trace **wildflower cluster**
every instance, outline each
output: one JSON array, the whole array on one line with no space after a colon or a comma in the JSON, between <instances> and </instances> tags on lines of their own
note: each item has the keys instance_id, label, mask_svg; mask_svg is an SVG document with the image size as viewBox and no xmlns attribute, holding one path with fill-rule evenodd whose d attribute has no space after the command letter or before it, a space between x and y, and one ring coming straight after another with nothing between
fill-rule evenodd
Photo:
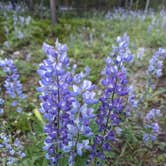
<instances>
[{"instance_id":1,"label":"wildflower cluster","mask_svg":"<svg viewBox=\"0 0 166 166\"><path fill-rule=\"evenodd\" d=\"M19 76L16 66L14 64L13 60L9 59L3 59L5 60L0 60L0 69L2 69L6 76L5 78L4 76L5 81L1 84L2 89L0 89L0 114L3 114L6 110L6 105L8 105L7 101L12 104L11 105L12 107L16 107L16 111L19 112L23 111L22 110L21 105L21 101L26 97L23 92L22 89L22 84L20 83ZM25 153L23 151L23 147L20 141L17 137L14 141L11 133L10 135L8 131L6 134L6 130L3 129L5 125L3 120L0 120L1 124L0 131L0 151L1 157L0 162L1 164L4 163L7 165L12 165L17 162L24 157L25 157Z\"/></svg>"},{"instance_id":2,"label":"wildflower cluster","mask_svg":"<svg viewBox=\"0 0 166 166\"><path fill-rule=\"evenodd\" d=\"M24 27L28 26L29 25L31 21L31 17L30 16L26 17L21 16L13 15L13 25L17 39L21 39L25 37L26 33L25 35L24 33L23 30L24 32Z\"/></svg>"},{"instance_id":3,"label":"wildflower cluster","mask_svg":"<svg viewBox=\"0 0 166 166\"><path fill-rule=\"evenodd\" d=\"M7 48L9 48L10 47L12 43L11 41L14 39L18 40L18 39L20 40L27 37L27 33L29 34L29 32L27 32L27 27L29 26L32 21L30 20L32 20L30 16L25 17L20 15L17 13L13 13L12 18L12 27L7 26L5 26L3 27L5 34L7 40L5 41L4 41L3 45ZM7 13L4 12L4 17L7 18L11 18L11 16ZM13 38L12 40L11 38L11 34ZM12 32L10 29L12 28Z\"/></svg>"},{"instance_id":4,"label":"wildflower cluster","mask_svg":"<svg viewBox=\"0 0 166 166\"><path fill-rule=\"evenodd\" d=\"M156 109L152 109L146 114L145 121L146 124L145 127L146 132L144 133L143 140L145 143L150 141L154 141L156 140L159 133L160 133L160 129L159 125L156 120L157 120L157 118L161 116L160 110Z\"/></svg>"},{"instance_id":5,"label":"wildflower cluster","mask_svg":"<svg viewBox=\"0 0 166 166\"><path fill-rule=\"evenodd\" d=\"M15 1L11 1L9 2L0 2L0 10L4 12L10 12L8 11L12 12L11 11L15 12L16 10L17 13L21 12L25 12L27 10L27 6L23 4L25 3L21 2L18 4L17 2L17 6Z\"/></svg>"},{"instance_id":6,"label":"wildflower cluster","mask_svg":"<svg viewBox=\"0 0 166 166\"><path fill-rule=\"evenodd\" d=\"M155 53L152 57L149 62L148 71L147 71L149 75L150 75L154 78L158 78L162 75L163 63L163 62L166 57L166 49L158 48L160 49L156 52Z\"/></svg>"},{"instance_id":7,"label":"wildflower cluster","mask_svg":"<svg viewBox=\"0 0 166 166\"><path fill-rule=\"evenodd\" d=\"M149 10L147 15L144 11L140 10L135 11L133 10L128 10L121 8L114 8L116 9L112 9L114 10L110 12L110 11L107 12L105 16L105 18L109 19L110 20L122 20L124 21L128 19L133 20L137 19L143 21L147 20L146 19L146 18L150 18L150 19L154 18L154 13L155 15L154 11L150 10Z\"/></svg>"},{"instance_id":8,"label":"wildflower cluster","mask_svg":"<svg viewBox=\"0 0 166 166\"><path fill-rule=\"evenodd\" d=\"M12 100L11 106L12 105L13 107L17 107L17 112L21 112L22 110L21 106L20 108L20 103L23 99L27 98L26 97L23 92L22 89L22 84L20 83L19 76L16 66L14 64L13 60L9 59L4 59L6 60L0 60L0 68L2 68L6 75L6 79L4 83L4 86L6 90L6 94L8 94Z\"/></svg>"},{"instance_id":9,"label":"wildflower cluster","mask_svg":"<svg viewBox=\"0 0 166 166\"><path fill-rule=\"evenodd\" d=\"M6 158L7 162L6 160L5 163L8 165L12 165L18 161L18 160L23 158L25 157L25 153L23 151L23 147L19 139L17 137L12 143L12 139L11 135L8 135L4 133L1 130L0 137L0 149L1 157L0 161L3 163L4 161L2 161Z\"/></svg>"},{"instance_id":10,"label":"wildflower cluster","mask_svg":"<svg viewBox=\"0 0 166 166\"><path fill-rule=\"evenodd\" d=\"M69 60L67 56L67 50L66 45L61 44L56 41L56 51L53 47L46 44L43 45L43 49L47 55L47 59L44 60L40 65L38 72L41 78L40 82L40 86L37 91L41 92L40 99L42 101L40 110L47 122L44 130L47 135L44 148L48 152L46 156L51 162L55 164L61 158L60 151L62 151L69 154L69 165L71 165L76 154L81 156L83 149L89 149L89 140L85 138L86 139L79 141L81 136L88 137L92 136L92 132L90 127L90 122L93 117L94 119L93 108L90 106L98 101L94 98L96 93L93 91L95 87L89 80L83 80L88 75L89 69L86 67L85 71L77 74L75 74L75 70L76 66L70 71Z\"/></svg>"},{"instance_id":11,"label":"wildflower cluster","mask_svg":"<svg viewBox=\"0 0 166 166\"><path fill-rule=\"evenodd\" d=\"M147 98L151 96L150 94L156 87L156 83L161 76L162 76L162 72L164 63L164 61L166 58L166 49L160 48L153 54L153 55L149 61L149 63L148 68L146 72L146 80L145 91L143 92L142 93L140 98L138 102L139 104L139 105L144 103L144 102Z\"/></svg>"},{"instance_id":12,"label":"wildflower cluster","mask_svg":"<svg viewBox=\"0 0 166 166\"><path fill-rule=\"evenodd\" d=\"M111 143L115 138L115 129L124 118L129 112L130 111L127 107L127 103L126 99L129 94L129 90L127 76L127 71L125 67L126 64L131 62L132 58L132 56L129 49L128 50L129 39L127 35L126 34L122 37L118 37L117 40L117 47L113 47L113 51L114 52L110 53L110 56L106 58L106 65L103 71L102 72L103 78L101 81L101 83L103 87L103 92L99 100L100 100L101 104L97 114L96 122L98 126L98 131L99 133L95 136L92 157L93 155L96 157L104 159L105 157L105 152L110 151L111 149Z\"/></svg>"},{"instance_id":13,"label":"wildflower cluster","mask_svg":"<svg viewBox=\"0 0 166 166\"><path fill-rule=\"evenodd\" d=\"M45 127L44 131L46 132L47 136L45 142L45 144L44 149L48 151L49 152L45 155L51 162L56 164L58 159L62 157L59 153L59 149L61 149L66 145L68 144L70 138L68 138L67 131L67 125L71 123L71 121L69 117L69 111L71 107L72 101L73 100L71 95L69 89L71 83L71 79L72 79L70 74L68 71L69 63L69 59L67 58L66 49L67 49L65 45L60 45L62 44L57 43L57 50L56 50L52 47L46 44L43 45L43 48L48 57L46 60L44 60L39 69L38 72L41 78L41 79L40 83L41 87L37 89L41 92L42 92L40 98L42 102L40 111L44 114L44 117L48 122Z\"/></svg>"},{"instance_id":14,"label":"wildflower cluster","mask_svg":"<svg viewBox=\"0 0 166 166\"><path fill-rule=\"evenodd\" d=\"M128 101L127 98L129 92L127 76L127 71L124 66L132 60L132 56L128 48L129 40L128 36L126 34L122 37L118 37L117 40L118 47L113 47L113 51L106 60L106 66L102 72L103 78L101 81L103 87L103 91L98 100L96 97L95 91L95 86L86 78L89 72L87 67L84 72L82 72L75 74L76 65L72 70L70 67L69 60L67 56L67 50L66 46L56 42L56 49L50 45L44 44L43 48L48 57L40 65L38 72L41 79L38 91L41 92L40 99L42 101L40 110L47 122L44 130L47 135L44 148L47 152L46 156L54 165L63 156L58 152L62 151L68 155L68 161L69 165L73 164L74 159L77 155L81 156L84 150L90 150L91 156L95 157L104 156L105 151L109 151L111 149L110 142L114 140L114 129L128 113L130 111L127 106ZM98 127L98 134L94 134L90 125L95 119ZM100 104L99 110L96 115L93 106L93 105ZM90 145L90 141L93 137L94 143L93 147ZM99 144L102 148L99 153L98 148ZM133 97L128 98L133 100Z\"/></svg>"},{"instance_id":15,"label":"wildflower cluster","mask_svg":"<svg viewBox=\"0 0 166 166\"><path fill-rule=\"evenodd\" d=\"M116 135L120 134L122 130L120 127L122 122L130 115L132 110L137 108L139 102L135 100L135 95L133 86L129 86L127 67L132 61L132 55L129 49L129 38L125 33L124 36L117 38L117 46L113 46L113 50L105 61L105 66L101 73L102 75L101 83L100 87L96 87L91 81L87 79L90 71L89 68L85 68L85 71L76 74L76 65L71 66L67 54L67 46L57 42L55 48L45 43L43 45L43 49L47 56L47 57L40 65L38 72L40 79L40 86L39 88L41 104L40 111L45 119L46 123L44 130L46 134L45 145L43 148L47 152L46 157L50 162L51 164L56 165L62 158L67 157L69 166L74 165L75 157L84 155L82 154L88 151L89 155L88 159L84 165L89 165L93 163L97 164L98 163L102 164L101 160L106 160L107 154L112 148L112 144L116 139ZM143 137L144 142L150 140L154 141L159 133L160 129L155 117L159 115L160 111L153 108L146 116L144 129L145 128L146 132ZM148 71L151 75L156 76L156 68L152 65L156 65L151 59ZM165 58L165 49L160 49L154 56ZM95 126L95 131L91 124Z\"/></svg>"},{"instance_id":16,"label":"wildflower cluster","mask_svg":"<svg viewBox=\"0 0 166 166\"><path fill-rule=\"evenodd\" d=\"M72 124L67 125L68 129L68 134L71 139L70 143L64 148L67 148L67 152L69 152L70 151L69 165L73 164L74 157L78 154L80 156L82 156L83 150L90 150L91 147L89 145L89 140L93 135L93 133L91 129L90 124L93 118L95 117L94 112L92 105L97 103L97 101L95 98L95 94L94 90L95 86L93 85L91 81L84 79L83 81L83 78L87 75L87 71L75 75L73 78L73 86L72 93L74 97L74 101L72 103L72 107L70 111L70 117L72 121ZM84 137L84 139L79 140L81 139L79 138Z\"/></svg>"}]
</instances>

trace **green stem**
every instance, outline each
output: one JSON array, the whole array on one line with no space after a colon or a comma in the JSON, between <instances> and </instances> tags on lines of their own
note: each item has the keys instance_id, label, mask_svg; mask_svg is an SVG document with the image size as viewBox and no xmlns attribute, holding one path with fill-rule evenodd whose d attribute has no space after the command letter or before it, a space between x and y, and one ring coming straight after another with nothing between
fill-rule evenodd
<instances>
[{"instance_id":1,"label":"green stem","mask_svg":"<svg viewBox=\"0 0 166 166\"><path fill-rule=\"evenodd\" d=\"M77 145L79 140L80 134L79 129L77 127L78 131L78 132L75 145L75 150L74 150L76 153L77 149Z\"/></svg>"},{"instance_id":2,"label":"green stem","mask_svg":"<svg viewBox=\"0 0 166 166\"><path fill-rule=\"evenodd\" d=\"M109 118L110 120L111 111L110 109L109 111L106 122L106 126L104 132L104 136L105 134L108 126ZM113 90L113 93L111 99L112 104L113 102L113 101L115 94L115 90L117 83L117 78L116 76L115 87Z\"/></svg>"},{"instance_id":3,"label":"green stem","mask_svg":"<svg viewBox=\"0 0 166 166\"><path fill-rule=\"evenodd\" d=\"M58 128L57 137L57 142L59 140L60 132L59 134L60 124L60 109L58 105L58 112L57 123ZM60 103L60 94L59 83L59 79L56 71L56 80L58 89L58 93L57 96L58 94L58 98L57 101L58 99L58 104ZM57 143L56 150L58 154L59 148L58 144ZM57 57L56 60L57 61L58 61Z\"/></svg>"}]
</instances>

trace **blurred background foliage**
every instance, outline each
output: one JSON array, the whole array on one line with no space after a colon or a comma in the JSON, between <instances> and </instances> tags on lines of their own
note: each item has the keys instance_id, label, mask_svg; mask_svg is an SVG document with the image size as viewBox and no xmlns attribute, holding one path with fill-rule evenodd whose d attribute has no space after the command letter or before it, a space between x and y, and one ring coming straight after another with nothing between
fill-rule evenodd
<instances>
[{"instance_id":1,"label":"blurred background foliage","mask_svg":"<svg viewBox=\"0 0 166 166\"><path fill-rule=\"evenodd\" d=\"M146 7L146 3L149 3L149 6L154 9L162 8L166 5L166 1L164 0L126 0L88 0L55 0L57 4L57 6L64 6L69 7L78 8L85 11L91 9L95 9L110 10L111 8L124 7L122 8L133 9L143 9ZM49 6L49 0L13 0L13 2L21 3L23 2L27 4L30 9L35 9L33 8L35 5L48 6ZM2 0L2 2L7 2L12 0Z\"/></svg>"}]
</instances>

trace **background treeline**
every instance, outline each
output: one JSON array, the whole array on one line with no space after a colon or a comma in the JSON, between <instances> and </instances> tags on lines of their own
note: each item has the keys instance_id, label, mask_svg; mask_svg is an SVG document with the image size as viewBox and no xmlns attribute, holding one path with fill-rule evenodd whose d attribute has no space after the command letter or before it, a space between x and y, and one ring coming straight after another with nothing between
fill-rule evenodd
<instances>
[{"instance_id":1,"label":"background treeline","mask_svg":"<svg viewBox=\"0 0 166 166\"><path fill-rule=\"evenodd\" d=\"M17 5L17 4L24 3L28 8L31 12L33 15L37 11L41 18L42 13L44 13L44 8L46 9L50 9L51 12L49 12L51 15L52 23L55 24L57 23L58 13L61 13L61 11L70 11L74 12L77 16L82 16L84 13L95 10L105 12L109 11L112 9L117 8L121 8L133 10L137 10L140 9L146 12L147 12L149 8L158 9L164 9L166 5L166 0L7 0L9 1L3 0L5 2L11 1L12 5L14 9Z\"/></svg>"},{"instance_id":2,"label":"background treeline","mask_svg":"<svg viewBox=\"0 0 166 166\"><path fill-rule=\"evenodd\" d=\"M104 10L109 10L113 8L122 7L128 9L134 9L132 10L143 9L150 8L159 9L164 8L166 5L166 0L9 0L11 1L19 3L21 2L25 2L28 6L29 8L33 10L35 5L39 5L50 6L50 1L55 1L56 5L57 6L61 6L70 7L84 11L91 9ZM2 1L7 2L6 0L2 0Z\"/></svg>"}]
</instances>

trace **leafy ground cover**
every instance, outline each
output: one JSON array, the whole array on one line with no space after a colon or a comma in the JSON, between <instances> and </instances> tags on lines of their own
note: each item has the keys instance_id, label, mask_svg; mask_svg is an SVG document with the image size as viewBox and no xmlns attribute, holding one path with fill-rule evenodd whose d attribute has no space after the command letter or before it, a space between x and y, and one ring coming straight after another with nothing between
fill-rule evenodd
<instances>
[{"instance_id":1,"label":"leafy ground cover","mask_svg":"<svg viewBox=\"0 0 166 166\"><path fill-rule=\"evenodd\" d=\"M9 109L10 101L8 101L7 110L0 120L5 128L12 136L11 141L16 137L20 138L21 142L25 148L26 157L19 161L18 165L32 166L35 165L48 165L47 161L44 157L45 153L42 149L45 136L43 129L44 122L41 115L38 110L40 106L38 98L39 94L35 91L38 86L38 82L39 78L36 72L39 64L46 56L41 49L43 41L53 45L57 38L61 43L66 43L68 47L68 54L71 59L71 64L78 64L77 72L80 72L84 67L89 66L91 70L89 78L94 84L99 84L100 72L104 65L104 58L107 57L112 49L112 45L115 45L117 36L121 36L126 32L130 38L130 48L134 55L134 60L133 64L129 66L129 75L130 81L135 88L138 99L143 92L146 84L146 72L149 60L159 47L166 48L166 14L164 11L158 12L152 12L145 14L138 12L128 12L116 14L111 12L104 15L96 14L90 18L82 17L82 18L66 16L60 16L56 26L52 26L49 19L41 19L31 16L26 12L4 11L0 13L0 59L11 58L13 59L20 74L20 79L23 85L23 90L27 97L26 102L21 103L23 109L23 113L17 114L14 109ZM166 127L166 115L165 111L166 101L166 71L164 68L162 77L156 81L157 85L153 93L149 93L144 100L143 107L139 109L139 118L134 120L129 118L122 127L122 138L114 145L112 150L109 155L109 161L111 165L164 165L166 162ZM142 144L141 135L141 131L136 124L141 126L143 113L153 108L157 108L161 110L163 116L158 119L161 130L157 141L152 144ZM77 158L76 165L81 165L88 154L84 154L83 157ZM1 160L0 161L4 166L8 156L3 156L2 152L0 151ZM4 81L4 72L0 70L0 81ZM61 161L60 165L66 165L66 161Z\"/></svg>"}]
</instances>

